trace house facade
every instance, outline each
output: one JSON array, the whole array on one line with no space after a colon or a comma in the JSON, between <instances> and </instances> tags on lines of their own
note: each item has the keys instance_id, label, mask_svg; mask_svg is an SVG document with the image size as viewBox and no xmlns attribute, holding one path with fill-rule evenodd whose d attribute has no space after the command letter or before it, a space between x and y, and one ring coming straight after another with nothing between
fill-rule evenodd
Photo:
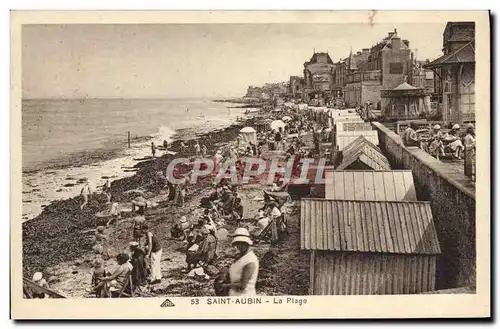
<instances>
[{"instance_id":1,"label":"house facade","mask_svg":"<svg viewBox=\"0 0 500 329\"><path fill-rule=\"evenodd\" d=\"M448 22L443 33L443 55L423 67L433 70L435 74L439 77L439 87L437 88L440 95L438 100L442 115L442 119L445 124L475 122L475 22Z\"/></svg>"},{"instance_id":2,"label":"house facade","mask_svg":"<svg viewBox=\"0 0 500 329\"><path fill-rule=\"evenodd\" d=\"M380 108L380 90L393 89L407 80L411 70L411 53L408 40L402 40L398 35L396 29L392 32L389 32L387 37L369 49L364 49L356 54L360 59L356 61L350 60L351 64L345 81L344 94L346 103L349 107L362 106L368 102ZM355 61L355 68L353 65Z\"/></svg>"}]
</instances>

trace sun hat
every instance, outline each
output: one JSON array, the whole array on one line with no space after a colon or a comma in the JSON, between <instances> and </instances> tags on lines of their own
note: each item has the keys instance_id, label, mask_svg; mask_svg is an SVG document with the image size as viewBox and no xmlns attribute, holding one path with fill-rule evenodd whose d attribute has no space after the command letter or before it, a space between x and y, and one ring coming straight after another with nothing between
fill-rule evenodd
<instances>
[{"instance_id":1,"label":"sun hat","mask_svg":"<svg viewBox=\"0 0 500 329\"><path fill-rule=\"evenodd\" d=\"M251 239L250 240L250 235L247 229L243 228L238 228L234 231L232 243L233 244L237 242L242 242L247 244L251 246L253 243Z\"/></svg>"},{"instance_id":2,"label":"sun hat","mask_svg":"<svg viewBox=\"0 0 500 329\"><path fill-rule=\"evenodd\" d=\"M140 244L136 241L131 241L130 243L129 241L129 246L134 247L140 246L138 245Z\"/></svg>"},{"instance_id":3,"label":"sun hat","mask_svg":"<svg viewBox=\"0 0 500 329\"><path fill-rule=\"evenodd\" d=\"M36 272L33 276L33 281L38 282L36 281L40 281L43 277L43 274L40 272Z\"/></svg>"},{"instance_id":4,"label":"sun hat","mask_svg":"<svg viewBox=\"0 0 500 329\"><path fill-rule=\"evenodd\" d=\"M187 221L187 217L186 216L182 216L180 219L181 224L182 223Z\"/></svg>"},{"instance_id":5,"label":"sun hat","mask_svg":"<svg viewBox=\"0 0 500 329\"><path fill-rule=\"evenodd\" d=\"M441 126L438 124L436 124L433 128L437 130L441 129Z\"/></svg>"},{"instance_id":6,"label":"sun hat","mask_svg":"<svg viewBox=\"0 0 500 329\"><path fill-rule=\"evenodd\" d=\"M466 127L468 129L473 129L474 127L475 126L471 123L468 123Z\"/></svg>"},{"instance_id":7,"label":"sun hat","mask_svg":"<svg viewBox=\"0 0 500 329\"><path fill-rule=\"evenodd\" d=\"M452 129L460 129L460 126L458 124L454 124L456 125L453 125Z\"/></svg>"}]
</instances>

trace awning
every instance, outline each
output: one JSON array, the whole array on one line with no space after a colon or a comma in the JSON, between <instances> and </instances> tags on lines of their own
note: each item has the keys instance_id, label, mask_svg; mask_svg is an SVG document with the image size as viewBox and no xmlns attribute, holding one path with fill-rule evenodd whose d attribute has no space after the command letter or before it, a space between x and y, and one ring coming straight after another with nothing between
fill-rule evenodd
<instances>
[{"instance_id":1,"label":"awning","mask_svg":"<svg viewBox=\"0 0 500 329\"><path fill-rule=\"evenodd\" d=\"M473 42L470 42L465 45L450 53L442 56L427 64L422 67L427 68L434 68L441 67L447 65L459 64L468 63L475 63L475 50Z\"/></svg>"}]
</instances>

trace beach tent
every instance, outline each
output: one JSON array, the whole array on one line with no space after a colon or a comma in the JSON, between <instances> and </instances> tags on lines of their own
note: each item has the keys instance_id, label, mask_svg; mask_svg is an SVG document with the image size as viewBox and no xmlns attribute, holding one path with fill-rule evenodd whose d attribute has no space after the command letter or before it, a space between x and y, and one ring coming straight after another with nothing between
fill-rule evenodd
<instances>
[{"instance_id":1,"label":"beach tent","mask_svg":"<svg viewBox=\"0 0 500 329\"><path fill-rule=\"evenodd\" d=\"M284 116L282 119L282 121L287 122L287 121L291 121L292 119L292 118L288 116Z\"/></svg>"},{"instance_id":2,"label":"beach tent","mask_svg":"<svg viewBox=\"0 0 500 329\"><path fill-rule=\"evenodd\" d=\"M281 120L273 120L275 121L271 122L270 127L273 130L278 130L279 128L283 128L287 125Z\"/></svg>"},{"instance_id":3,"label":"beach tent","mask_svg":"<svg viewBox=\"0 0 500 329\"><path fill-rule=\"evenodd\" d=\"M240 130L240 133L242 137L243 142L247 144L250 142L254 143L255 145L257 142L257 136L256 131L254 128L250 127L245 127Z\"/></svg>"}]
</instances>

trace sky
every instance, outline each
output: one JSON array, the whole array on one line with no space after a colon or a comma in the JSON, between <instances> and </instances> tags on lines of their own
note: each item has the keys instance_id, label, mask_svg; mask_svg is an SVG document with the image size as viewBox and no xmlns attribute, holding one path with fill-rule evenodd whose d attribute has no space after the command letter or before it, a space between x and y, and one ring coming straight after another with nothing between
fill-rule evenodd
<instances>
[{"instance_id":1,"label":"sky","mask_svg":"<svg viewBox=\"0 0 500 329\"><path fill-rule=\"evenodd\" d=\"M410 41L410 47L416 54L417 60L433 59L441 55L442 36L446 21L441 24L362 24L195 24L75 25L24 25L22 35L22 82L23 98L165 98L198 97L236 97L244 95L249 85L257 86L269 82L287 81L290 75L302 75L303 63L310 59L314 51L328 52L334 62L348 56L351 46L353 52L372 46L396 28L400 37Z\"/></svg>"}]
</instances>

